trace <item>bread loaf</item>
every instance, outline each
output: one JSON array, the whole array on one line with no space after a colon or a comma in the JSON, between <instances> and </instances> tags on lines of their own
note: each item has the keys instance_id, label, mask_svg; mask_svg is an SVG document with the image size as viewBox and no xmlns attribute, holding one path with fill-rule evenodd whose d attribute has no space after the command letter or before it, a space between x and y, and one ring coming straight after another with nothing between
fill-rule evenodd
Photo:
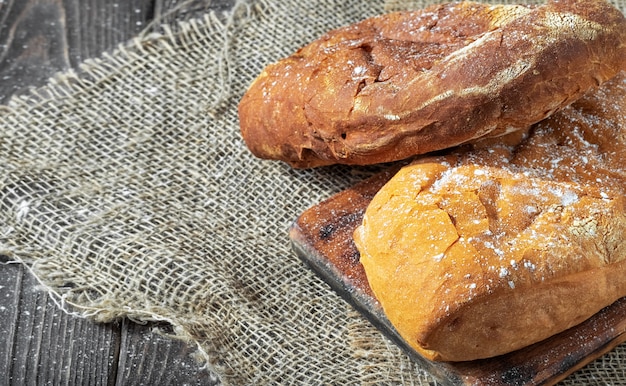
<instances>
[{"instance_id":1,"label":"bread loaf","mask_svg":"<svg viewBox=\"0 0 626 386\"><path fill-rule=\"evenodd\" d=\"M588 89L605 81L626 67L626 21L623 14L603 0L558 0L539 6L504 5L498 6L468 2L435 5L420 11L392 13L371 18L330 32L286 58L265 68L243 97L239 106L241 134L250 150L258 157L283 160L296 167L312 167L336 163L351 164L369 164L392 161L453 146L486 136L497 136L507 132L524 129L577 99Z\"/></svg>"},{"instance_id":2,"label":"bread loaf","mask_svg":"<svg viewBox=\"0 0 626 386\"><path fill-rule=\"evenodd\" d=\"M442 156L421 158L404 168L381 189L367 208L362 225L355 232L354 237L370 286L388 318L407 342L426 357L437 360L462 361L490 357L509 352L542 340L579 323L626 294L626 136L626 72L616 77L559 112L532 127L527 136L514 146L501 142L477 143Z\"/></svg>"}]
</instances>

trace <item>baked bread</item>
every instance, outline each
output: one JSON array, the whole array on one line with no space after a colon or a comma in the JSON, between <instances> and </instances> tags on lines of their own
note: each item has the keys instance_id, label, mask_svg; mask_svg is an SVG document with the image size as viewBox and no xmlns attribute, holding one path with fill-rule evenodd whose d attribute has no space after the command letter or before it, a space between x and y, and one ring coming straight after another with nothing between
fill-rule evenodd
<instances>
[{"instance_id":1,"label":"baked bread","mask_svg":"<svg viewBox=\"0 0 626 386\"><path fill-rule=\"evenodd\" d=\"M354 237L371 288L388 318L406 342L426 357L434 360L461 361L490 357L509 352L542 340L579 323L626 294L626 162L626 73L622 72L617 77L533 127L517 146L496 142L468 145L446 155L420 158L399 171L373 198Z\"/></svg>"},{"instance_id":2,"label":"baked bread","mask_svg":"<svg viewBox=\"0 0 626 386\"><path fill-rule=\"evenodd\" d=\"M510 131L524 129L580 97L586 90L607 80L626 67L626 21L622 13L603 0L559 0L540 6L505 5L496 6L470 2L436 5L417 11L392 13L371 18L330 32L286 58L265 68L243 97L239 106L241 134L250 150L258 157L283 160L296 167L312 167L336 163L351 164L371 164L391 161L450 147L484 136L497 136Z\"/></svg>"}]
</instances>

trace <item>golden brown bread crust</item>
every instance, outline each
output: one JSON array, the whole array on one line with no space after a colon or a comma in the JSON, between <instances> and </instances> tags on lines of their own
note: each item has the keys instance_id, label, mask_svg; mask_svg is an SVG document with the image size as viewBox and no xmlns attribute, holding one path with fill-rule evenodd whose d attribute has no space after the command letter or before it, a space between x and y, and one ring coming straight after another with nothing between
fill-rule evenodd
<instances>
[{"instance_id":1,"label":"golden brown bread crust","mask_svg":"<svg viewBox=\"0 0 626 386\"><path fill-rule=\"evenodd\" d=\"M626 66L626 21L623 14L603 0L564 0L550 2L540 7L506 5L496 6L468 2L436 5L420 11L386 14L332 31L289 57L267 67L251 86L240 102L239 109L241 133L248 147L257 157L283 160L297 167L312 167L336 163L353 164L371 164L396 160L457 145L479 137L500 135L508 131L524 129L578 98L588 89L609 79Z\"/></svg>"},{"instance_id":2,"label":"golden brown bread crust","mask_svg":"<svg viewBox=\"0 0 626 386\"><path fill-rule=\"evenodd\" d=\"M526 138L517 146L493 143L478 143L444 156L422 158L404 168L385 185L374 198L354 236L369 283L389 319L408 343L427 357L438 360L459 361L495 356L535 343L579 323L626 294L626 163L626 73L622 72L603 86L533 127Z\"/></svg>"}]
</instances>

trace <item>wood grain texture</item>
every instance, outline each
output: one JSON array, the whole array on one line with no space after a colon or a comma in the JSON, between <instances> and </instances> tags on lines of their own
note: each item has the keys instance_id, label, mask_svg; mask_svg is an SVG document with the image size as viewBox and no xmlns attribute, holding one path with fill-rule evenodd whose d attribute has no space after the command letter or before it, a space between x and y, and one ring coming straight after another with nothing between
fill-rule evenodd
<instances>
[{"instance_id":1,"label":"wood grain texture","mask_svg":"<svg viewBox=\"0 0 626 386\"><path fill-rule=\"evenodd\" d=\"M22 266L13 264L1 266L0 270L2 301L0 320L2 331L0 338L0 345L8 348L0 364L0 371L7 375L13 384L81 384L106 385L115 373L119 348L121 330L115 325L95 324L67 314L60 310L38 286L36 279Z\"/></svg>"},{"instance_id":2,"label":"wood grain texture","mask_svg":"<svg viewBox=\"0 0 626 386\"><path fill-rule=\"evenodd\" d=\"M0 101L5 102L13 94L24 93L28 88L42 86L48 78L57 72L76 66L85 59L96 56L129 39L143 29L146 23L153 18L154 5L152 0L113 1L93 0L8 0L0 4L0 79L2 83L0 90Z\"/></svg>"},{"instance_id":3,"label":"wood grain texture","mask_svg":"<svg viewBox=\"0 0 626 386\"><path fill-rule=\"evenodd\" d=\"M39 286L32 274L21 265L7 263L7 258L0 256L0 348L0 384L39 385L47 384L62 385L142 385L162 384L215 385L219 383L215 376L195 362L191 355L195 349L191 346L154 333L155 325L138 325L127 320L106 324L98 324L63 312ZM5 0L0 2L0 103L6 103L12 96L26 93L30 88L42 86L57 72L75 68L86 59L99 56L134 37L150 23L167 13L168 17L187 10L185 0ZM192 12L209 8L228 9L233 3L229 0L216 1L204 0L201 9L195 1Z\"/></svg>"}]
</instances>

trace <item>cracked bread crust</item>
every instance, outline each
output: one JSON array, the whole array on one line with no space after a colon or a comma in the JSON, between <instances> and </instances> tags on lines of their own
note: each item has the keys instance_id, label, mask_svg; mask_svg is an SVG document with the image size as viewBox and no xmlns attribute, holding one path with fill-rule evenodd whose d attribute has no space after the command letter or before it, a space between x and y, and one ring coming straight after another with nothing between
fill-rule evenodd
<instances>
[{"instance_id":1,"label":"cracked bread crust","mask_svg":"<svg viewBox=\"0 0 626 386\"><path fill-rule=\"evenodd\" d=\"M626 193L626 73L622 72L603 86L533 127L517 144L485 140L444 156L422 158L403 168L375 196L354 236L370 286L391 322L410 345L432 360L463 361L500 355L540 341L579 323L626 294L626 242Z\"/></svg>"},{"instance_id":2,"label":"cracked bread crust","mask_svg":"<svg viewBox=\"0 0 626 386\"><path fill-rule=\"evenodd\" d=\"M602 0L562 0L539 6L504 5L496 6L470 2L435 5L420 11L392 13L371 18L330 32L286 58L265 68L241 100L239 110L241 133L249 149L258 157L283 160L296 167L312 167L336 163L353 164L369 164L392 161L450 147L486 136L497 136L512 131L525 129L581 96L586 90L609 79L626 66L626 20L621 12Z\"/></svg>"}]
</instances>

